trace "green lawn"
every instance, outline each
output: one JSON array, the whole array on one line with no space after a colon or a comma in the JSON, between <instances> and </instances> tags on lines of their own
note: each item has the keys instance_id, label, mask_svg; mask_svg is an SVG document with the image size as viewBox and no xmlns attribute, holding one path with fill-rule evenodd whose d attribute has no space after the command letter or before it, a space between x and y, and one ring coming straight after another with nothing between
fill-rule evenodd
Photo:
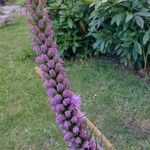
<instances>
[{"instance_id":1,"label":"green lawn","mask_svg":"<svg viewBox=\"0 0 150 150\"><path fill-rule=\"evenodd\" d=\"M47 98L43 88L41 79L34 73L33 69L36 65L33 59L33 54L31 50L31 40L28 31L29 27L26 23L24 17L15 19L12 25L0 28L0 137L0 150L66 150L67 148L63 140L63 138L55 123L54 116L50 111L47 104ZM82 106L84 111L87 115L94 123L114 144L117 150L146 150L150 149L149 138L148 131L139 127L145 120L149 119L150 113L150 86L132 75L128 75L119 70L117 66L100 60L88 60L90 61L66 62L66 68L74 90L80 93L83 99L82 102Z\"/></svg>"}]
</instances>

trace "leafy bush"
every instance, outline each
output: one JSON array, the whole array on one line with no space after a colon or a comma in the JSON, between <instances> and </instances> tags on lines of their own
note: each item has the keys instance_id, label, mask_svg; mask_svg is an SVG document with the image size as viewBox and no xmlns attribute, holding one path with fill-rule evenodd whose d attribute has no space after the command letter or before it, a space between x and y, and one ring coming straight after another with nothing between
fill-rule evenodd
<instances>
[{"instance_id":1,"label":"leafy bush","mask_svg":"<svg viewBox=\"0 0 150 150\"><path fill-rule=\"evenodd\" d=\"M83 56L88 55L90 51L89 48L91 44L91 41L89 37L85 37L88 32L89 14L90 14L89 5L82 2L83 1L77 0L53 0L53 2L50 0L47 3L48 6L50 6L52 19L53 21L53 26L56 33L56 40L59 46L60 50L62 56L69 57L76 56L78 55Z\"/></svg>"},{"instance_id":2,"label":"leafy bush","mask_svg":"<svg viewBox=\"0 0 150 150\"><path fill-rule=\"evenodd\" d=\"M106 54L118 55L120 59L121 63L131 66L133 65L139 68L140 67L144 67L145 70L147 65L150 61L150 0L105 0L101 1L97 0L97 1L92 4L92 7L96 8L94 10L91 14L90 31L89 35L92 35L95 39L93 46L97 51Z\"/></svg>"}]
</instances>

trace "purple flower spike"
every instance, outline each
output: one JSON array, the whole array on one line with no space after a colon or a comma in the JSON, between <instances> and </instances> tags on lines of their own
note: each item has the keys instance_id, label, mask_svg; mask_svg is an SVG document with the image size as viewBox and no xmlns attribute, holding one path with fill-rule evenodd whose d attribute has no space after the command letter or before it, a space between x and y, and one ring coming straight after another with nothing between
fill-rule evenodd
<instances>
[{"instance_id":1,"label":"purple flower spike","mask_svg":"<svg viewBox=\"0 0 150 150\"><path fill-rule=\"evenodd\" d=\"M54 78L56 76L56 72L52 69L51 68L50 73L51 78Z\"/></svg>"},{"instance_id":2,"label":"purple flower spike","mask_svg":"<svg viewBox=\"0 0 150 150\"><path fill-rule=\"evenodd\" d=\"M43 64L41 64L40 67L41 70L47 72L49 71L49 67L48 69L47 65Z\"/></svg>"},{"instance_id":3,"label":"purple flower spike","mask_svg":"<svg viewBox=\"0 0 150 150\"><path fill-rule=\"evenodd\" d=\"M48 48L51 47L51 41L54 40L50 37L48 37L45 42L45 44Z\"/></svg>"},{"instance_id":4,"label":"purple flower spike","mask_svg":"<svg viewBox=\"0 0 150 150\"><path fill-rule=\"evenodd\" d=\"M47 79L44 83L44 87L47 89L52 88L50 87L55 87L56 85L56 81L52 79L48 80Z\"/></svg>"},{"instance_id":5,"label":"purple flower spike","mask_svg":"<svg viewBox=\"0 0 150 150\"><path fill-rule=\"evenodd\" d=\"M50 103L50 104L55 106L55 105L59 104L58 100L57 102L55 98L52 98L49 103Z\"/></svg>"},{"instance_id":6,"label":"purple flower spike","mask_svg":"<svg viewBox=\"0 0 150 150\"><path fill-rule=\"evenodd\" d=\"M88 132L84 129L83 128L80 132L80 136L85 139L88 140L89 140L90 136Z\"/></svg>"},{"instance_id":7,"label":"purple flower spike","mask_svg":"<svg viewBox=\"0 0 150 150\"><path fill-rule=\"evenodd\" d=\"M38 39L39 38L44 41L46 40L46 38L43 32L42 34L41 31L38 35Z\"/></svg>"},{"instance_id":8,"label":"purple flower spike","mask_svg":"<svg viewBox=\"0 0 150 150\"><path fill-rule=\"evenodd\" d=\"M43 20L41 20L43 19L39 20L38 25L41 29L43 29L45 25Z\"/></svg>"},{"instance_id":9,"label":"purple flower spike","mask_svg":"<svg viewBox=\"0 0 150 150\"><path fill-rule=\"evenodd\" d=\"M64 132L64 129L63 124L58 124L60 130Z\"/></svg>"},{"instance_id":10,"label":"purple flower spike","mask_svg":"<svg viewBox=\"0 0 150 150\"><path fill-rule=\"evenodd\" d=\"M69 89L70 85L70 83L68 79L64 78L63 81L64 86L68 89Z\"/></svg>"},{"instance_id":11,"label":"purple flower spike","mask_svg":"<svg viewBox=\"0 0 150 150\"><path fill-rule=\"evenodd\" d=\"M49 48L48 51L48 55L49 57L53 57L55 53L55 49L53 48Z\"/></svg>"},{"instance_id":12,"label":"purple flower spike","mask_svg":"<svg viewBox=\"0 0 150 150\"><path fill-rule=\"evenodd\" d=\"M96 150L97 145L96 141L92 140L90 142L91 148L92 146L94 150Z\"/></svg>"},{"instance_id":13,"label":"purple flower spike","mask_svg":"<svg viewBox=\"0 0 150 150\"><path fill-rule=\"evenodd\" d=\"M56 81L52 79L50 79L49 82L50 87L55 87L56 85Z\"/></svg>"},{"instance_id":14,"label":"purple flower spike","mask_svg":"<svg viewBox=\"0 0 150 150\"><path fill-rule=\"evenodd\" d=\"M55 108L56 112L59 112L57 113L64 111L65 109L63 105L62 104L58 104L58 106L57 104Z\"/></svg>"},{"instance_id":15,"label":"purple flower spike","mask_svg":"<svg viewBox=\"0 0 150 150\"><path fill-rule=\"evenodd\" d=\"M71 111L65 111L65 116L68 118L72 117L71 116Z\"/></svg>"},{"instance_id":16,"label":"purple flower spike","mask_svg":"<svg viewBox=\"0 0 150 150\"><path fill-rule=\"evenodd\" d=\"M63 125L64 129L67 130L68 130L71 125L72 124L68 121L65 121Z\"/></svg>"},{"instance_id":17,"label":"purple flower spike","mask_svg":"<svg viewBox=\"0 0 150 150\"><path fill-rule=\"evenodd\" d=\"M59 54L57 53L56 52L53 58L53 60L56 62L54 63L58 63L60 60ZM56 70L57 72L57 69L55 69ZM58 72L59 72L60 71L58 71Z\"/></svg>"},{"instance_id":18,"label":"purple flower spike","mask_svg":"<svg viewBox=\"0 0 150 150\"><path fill-rule=\"evenodd\" d=\"M77 123L78 121L78 117L77 116L73 116L71 120L72 123Z\"/></svg>"},{"instance_id":19,"label":"purple flower spike","mask_svg":"<svg viewBox=\"0 0 150 150\"><path fill-rule=\"evenodd\" d=\"M47 64L50 69L53 69L55 64L53 60L49 60Z\"/></svg>"},{"instance_id":20,"label":"purple flower spike","mask_svg":"<svg viewBox=\"0 0 150 150\"><path fill-rule=\"evenodd\" d=\"M47 95L50 97L54 97L56 94L57 93L55 89L54 88L50 88L47 92Z\"/></svg>"},{"instance_id":21,"label":"purple flower spike","mask_svg":"<svg viewBox=\"0 0 150 150\"><path fill-rule=\"evenodd\" d=\"M44 83L44 88L48 89L52 86L49 85L49 81L47 79Z\"/></svg>"},{"instance_id":22,"label":"purple flower spike","mask_svg":"<svg viewBox=\"0 0 150 150\"><path fill-rule=\"evenodd\" d=\"M58 92L62 92L64 89L65 88L63 84L59 83L58 85L57 83L57 90Z\"/></svg>"},{"instance_id":23,"label":"purple flower spike","mask_svg":"<svg viewBox=\"0 0 150 150\"><path fill-rule=\"evenodd\" d=\"M74 141L75 141L75 137L74 139L73 137L69 143L69 147L70 146L72 150L76 150L78 146L76 145Z\"/></svg>"},{"instance_id":24,"label":"purple flower spike","mask_svg":"<svg viewBox=\"0 0 150 150\"><path fill-rule=\"evenodd\" d=\"M56 121L57 123L61 124L65 121L65 117L63 115L59 114L58 116L57 114Z\"/></svg>"},{"instance_id":25,"label":"purple flower spike","mask_svg":"<svg viewBox=\"0 0 150 150\"><path fill-rule=\"evenodd\" d=\"M48 58L46 54L41 54L41 55L36 57L36 62L39 63L44 63L48 61Z\"/></svg>"},{"instance_id":26,"label":"purple flower spike","mask_svg":"<svg viewBox=\"0 0 150 150\"><path fill-rule=\"evenodd\" d=\"M57 42L52 42L52 47L58 48L56 47L58 47L56 43Z\"/></svg>"},{"instance_id":27,"label":"purple flower spike","mask_svg":"<svg viewBox=\"0 0 150 150\"><path fill-rule=\"evenodd\" d=\"M63 105L66 106L67 106L71 103L71 99L69 98L65 98L63 101Z\"/></svg>"},{"instance_id":28,"label":"purple flower spike","mask_svg":"<svg viewBox=\"0 0 150 150\"><path fill-rule=\"evenodd\" d=\"M51 103L52 105L56 105L60 103L62 99L61 95L57 94L58 95L54 95L56 96L51 99Z\"/></svg>"},{"instance_id":29,"label":"purple flower spike","mask_svg":"<svg viewBox=\"0 0 150 150\"><path fill-rule=\"evenodd\" d=\"M54 97L58 100L56 101L60 101L58 102L60 103L62 99L62 96L59 94L58 94Z\"/></svg>"},{"instance_id":30,"label":"purple flower spike","mask_svg":"<svg viewBox=\"0 0 150 150\"><path fill-rule=\"evenodd\" d=\"M52 110L56 115L56 122L64 135L64 140L68 143L70 150L78 150L76 149L85 150L102 150L102 148L96 141L92 139L89 133L85 128L86 123L85 122L85 118L83 113L79 113L76 108L81 106L81 99L78 94L74 94L71 88L69 80L67 79L67 75L65 70L63 66L64 62L59 55L57 43L54 40L54 32L51 25L52 23L49 16L49 12L48 7L47 9L45 5L47 0L27 0L27 10L32 18L28 21L32 26L32 31L33 35L32 42L32 47L36 54L36 62L41 63L40 68L42 72L42 77L44 81L44 86L47 91L47 95L52 98L49 102L50 105L52 105Z\"/></svg>"},{"instance_id":31,"label":"purple flower spike","mask_svg":"<svg viewBox=\"0 0 150 150\"><path fill-rule=\"evenodd\" d=\"M39 2L41 5L45 5L46 1L45 3L45 0L39 0Z\"/></svg>"},{"instance_id":32,"label":"purple flower spike","mask_svg":"<svg viewBox=\"0 0 150 150\"><path fill-rule=\"evenodd\" d=\"M56 79L58 83L61 83L63 80L63 75L61 74L59 74Z\"/></svg>"},{"instance_id":33,"label":"purple flower spike","mask_svg":"<svg viewBox=\"0 0 150 150\"><path fill-rule=\"evenodd\" d=\"M33 51L37 52L35 53L40 53L40 47L38 45L34 45L33 47Z\"/></svg>"},{"instance_id":34,"label":"purple flower spike","mask_svg":"<svg viewBox=\"0 0 150 150\"><path fill-rule=\"evenodd\" d=\"M73 128L73 133L77 133L76 134L79 132L79 128L77 126Z\"/></svg>"},{"instance_id":35,"label":"purple flower spike","mask_svg":"<svg viewBox=\"0 0 150 150\"><path fill-rule=\"evenodd\" d=\"M73 133L68 131L64 136L64 140L67 141L71 141L69 140L73 137Z\"/></svg>"},{"instance_id":36,"label":"purple flower spike","mask_svg":"<svg viewBox=\"0 0 150 150\"><path fill-rule=\"evenodd\" d=\"M81 140L78 136L75 140L75 144L79 145L80 143L81 145Z\"/></svg>"},{"instance_id":37,"label":"purple flower spike","mask_svg":"<svg viewBox=\"0 0 150 150\"><path fill-rule=\"evenodd\" d=\"M81 105L81 98L79 94L75 94L75 96L74 94L71 100L72 105L74 105L74 106L79 108Z\"/></svg>"},{"instance_id":38,"label":"purple flower spike","mask_svg":"<svg viewBox=\"0 0 150 150\"><path fill-rule=\"evenodd\" d=\"M86 141L83 146L84 149L90 149L90 145L89 141Z\"/></svg>"},{"instance_id":39,"label":"purple flower spike","mask_svg":"<svg viewBox=\"0 0 150 150\"><path fill-rule=\"evenodd\" d=\"M72 96L72 92L69 90L64 90L62 94L64 98L71 98Z\"/></svg>"},{"instance_id":40,"label":"purple flower spike","mask_svg":"<svg viewBox=\"0 0 150 150\"><path fill-rule=\"evenodd\" d=\"M42 70L42 75L41 75L43 80L47 80L50 79L50 76L47 72L43 71Z\"/></svg>"},{"instance_id":41,"label":"purple flower spike","mask_svg":"<svg viewBox=\"0 0 150 150\"><path fill-rule=\"evenodd\" d=\"M52 30L48 25L47 28L45 30L45 34L48 36L54 36L54 32ZM52 43L54 41L49 42Z\"/></svg>"},{"instance_id":42,"label":"purple flower spike","mask_svg":"<svg viewBox=\"0 0 150 150\"><path fill-rule=\"evenodd\" d=\"M42 46L41 44L41 49L43 53L46 53L47 51L47 46L43 44Z\"/></svg>"},{"instance_id":43,"label":"purple flower spike","mask_svg":"<svg viewBox=\"0 0 150 150\"><path fill-rule=\"evenodd\" d=\"M33 44L34 45L38 45L40 48L40 46L42 43L41 39L35 36L32 40Z\"/></svg>"},{"instance_id":44,"label":"purple flower spike","mask_svg":"<svg viewBox=\"0 0 150 150\"><path fill-rule=\"evenodd\" d=\"M55 67L56 71L58 72L62 70L63 70L63 66L62 63L57 63Z\"/></svg>"}]
</instances>

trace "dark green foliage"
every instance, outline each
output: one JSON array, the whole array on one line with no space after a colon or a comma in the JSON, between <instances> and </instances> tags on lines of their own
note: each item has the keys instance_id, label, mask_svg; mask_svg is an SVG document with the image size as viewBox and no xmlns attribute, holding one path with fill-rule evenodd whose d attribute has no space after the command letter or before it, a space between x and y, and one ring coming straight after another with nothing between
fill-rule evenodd
<instances>
[{"instance_id":1,"label":"dark green foliage","mask_svg":"<svg viewBox=\"0 0 150 150\"><path fill-rule=\"evenodd\" d=\"M78 1L74 0L53 0L53 2L50 0L47 3L48 6L50 6L52 19L53 21L53 26L56 33L56 40L59 46L60 51L62 55L62 56L66 57L79 56L77 55L83 56L87 55L89 52L89 48L91 44L90 39L89 37L86 37L88 30L89 17L90 11L88 5L79 0Z\"/></svg>"},{"instance_id":2,"label":"dark green foliage","mask_svg":"<svg viewBox=\"0 0 150 150\"><path fill-rule=\"evenodd\" d=\"M90 31L89 35L91 35L95 38L95 42L93 46L97 51L105 54L118 55L120 59L121 63L139 68L143 67L145 70L150 60L150 0L107 0L106 2L102 2L98 0L97 1L93 3L92 7L95 8L93 12L91 14Z\"/></svg>"}]
</instances>

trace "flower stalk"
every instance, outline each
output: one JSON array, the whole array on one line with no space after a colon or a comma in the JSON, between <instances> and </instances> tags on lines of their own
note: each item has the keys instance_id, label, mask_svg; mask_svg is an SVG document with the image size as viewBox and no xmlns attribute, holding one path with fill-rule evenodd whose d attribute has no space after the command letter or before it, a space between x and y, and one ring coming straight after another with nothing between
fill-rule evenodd
<instances>
[{"instance_id":1,"label":"flower stalk","mask_svg":"<svg viewBox=\"0 0 150 150\"><path fill-rule=\"evenodd\" d=\"M45 0L28 0L26 5L27 11L31 16L28 21L32 26L31 32L33 33L32 42L33 51L35 52L36 56L36 62L40 64L40 69L42 73L42 78L44 81L44 86L47 92L47 96L50 98L49 103L51 107L52 105L52 110L55 114L56 119L56 123L57 123L64 136L64 140L68 143L70 150L102 150L102 147L96 141L92 139L92 137L85 127L86 125L84 114L78 111L76 108L80 108L81 103L81 99L79 95L74 93L71 88L69 80L67 79L67 75L66 71L63 66L64 62L60 57L58 50L58 47L54 40L54 33L52 29L51 21L49 15L49 11L45 4Z\"/></svg>"}]
</instances>

